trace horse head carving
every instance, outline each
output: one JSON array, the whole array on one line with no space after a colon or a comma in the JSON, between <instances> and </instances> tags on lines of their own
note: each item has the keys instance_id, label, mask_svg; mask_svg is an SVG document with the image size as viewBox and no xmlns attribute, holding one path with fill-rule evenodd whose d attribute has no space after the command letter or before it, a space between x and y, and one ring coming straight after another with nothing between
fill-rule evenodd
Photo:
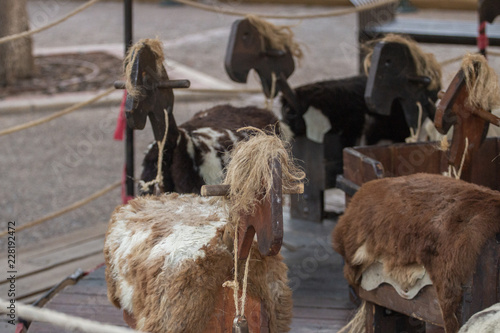
<instances>
[{"instance_id":1,"label":"horse head carving","mask_svg":"<svg viewBox=\"0 0 500 333\"><path fill-rule=\"evenodd\" d=\"M469 55L464 58L463 66L457 73L445 92L440 93L441 100L437 108L435 120L436 129L442 134L446 134L453 125L453 140L448 152L448 158L449 164L459 168L465 149L467 149L466 160L470 160L471 153L479 148L486 136L490 123L500 127L500 119L489 112L491 107L500 101L498 97L498 84L496 75L488 65L485 58L480 55Z\"/></svg>"},{"instance_id":2,"label":"horse head carving","mask_svg":"<svg viewBox=\"0 0 500 333\"><path fill-rule=\"evenodd\" d=\"M293 73L295 66L293 56L289 49L281 50L272 47L269 38L261 34L248 18L245 19L238 20L233 23L225 59L225 68L227 73L232 80L236 82L243 83L247 82L248 73L252 68L256 71L260 78L264 93L268 97L275 97L280 89L279 84L272 93L273 79L273 72L276 76L276 79L285 80Z\"/></svg>"},{"instance_id":3,"label":"horse head carving","mask_svg":"<svg viewBox=\"0 0 500 333\"><path fill-rule=\"evenodd\" d=\"M396 42L389 42L381 41L375 45L371 59L371 64L365 94L365 100L370 110L377 114L388 116L393 112L397 112L398 107L403 110L407 125L411 128L418 129L419 111L417 104L418 101L422 107L422 111L421 120L424 121L425 117L434 118L435 108L434 103L437 99L437 93L440 87L439 81L437 84L433 82L433 78L420 74L417 70L417 65L413 55L407 44Z\"/></svg>"},{"instance_id":4,"label":"horse head carving","mask_svg":"<svg viewBox=\"0 0 500 333\"><path fill-rule=\"evenodd\" d=\"M185 88L189 87L189 80L170 80L163 65L163 59L162 52L156 51L156 48L161 48L161 42L153 40L145 40L139 42L132 47L126 60L126 73L127 79L126 88L128 93L125 108L126 117L128 126L134 129L144 129L148 117L152 125L155 141L162 141L166 128L166 118L165 111L173 120L172 113L174 101L173 88Z\"/></svg>"}]
</instances>

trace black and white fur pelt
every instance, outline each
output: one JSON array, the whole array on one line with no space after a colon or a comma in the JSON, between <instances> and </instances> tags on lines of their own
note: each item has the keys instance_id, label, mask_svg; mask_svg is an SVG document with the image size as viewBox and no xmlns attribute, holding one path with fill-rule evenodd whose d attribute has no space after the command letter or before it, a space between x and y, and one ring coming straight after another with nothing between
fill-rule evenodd
<instances>
[{"instance_id":1,"label":"black and white fur pelt","mask_svg":"<svg viewBox=\"0 0 500 333\"><path fill-rule=\"evenodd\" d=\"M169 115L168 133L163 153L162 173L163 179L162 185L164 192L190 193L200 193L201 186L207 184L220 184L223 179L223 171L228 161L229 152L237 142L247 137L248 132L237 130L243 127L250 126L262 129L271 130L280 135L281 129L278 118L270 111L254 107L244 107L240 108L229 105L219 105L204 111L197 112L190 120L177 127L172 114ZM158 151L158 146L155 141L149 148L143 161L143 168L141 176L141 181L148 182L155 179L157 175ZM152 194L154 186L149 186L145 191L140 184L139 191L141 195Z\"/></svg>"},{"instance_id":2,"label":"black and white fur pelt","mask_svg":"<svg viewBox=\"0 0 500 333\"><path fill-rule=\"evenodd\" d=\"M362 75L352 77L318 82L301 86L294 89L300 108L298 112L292 108L285 98L281 97L283 121L288 125L295 136L301 136L306 134L306 124L303 116L311 106L319 110L329 119L331 126L331 132L339 134L342 148L356 145L364 133L366 144L372 145L384 139L394 142L403 142L410 134L402 109L394 109L390 117L371 114L365 102L364 95L367 81L367 77Z\"/></svg>"}]
</instances>

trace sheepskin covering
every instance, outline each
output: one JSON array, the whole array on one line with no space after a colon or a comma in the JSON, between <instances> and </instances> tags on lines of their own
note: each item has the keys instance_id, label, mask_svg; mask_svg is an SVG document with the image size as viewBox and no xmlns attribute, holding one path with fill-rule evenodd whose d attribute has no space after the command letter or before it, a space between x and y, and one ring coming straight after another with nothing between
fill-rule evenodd
<instances>
[{"instance_id":1,"label":"sheepskin covering","mask_svg":"<svg viewBox=\"0 0 500 333\"><path fill-rule=\"evenodd\" d=\"M496 333L500 332L500 302L490 307L473 315L467 322L460 330L459 333Z\"/></svg>"},{"instance_id":2,"label":"sheepskin covering","mask_svg":"<svg viewBox=\"0 0 500 333\"><path fill-rule=\"evenodd\" d=\"M350 285L359 285L364 270L377 261L384 265L384 271L402 286L412 286L423 270L427 271L436 290L447 333L456 333L459 328L457 313L462 296L462 286L472 277L478 256L487 239L500 232L500 193L484 187L438 175L428 174L415 174L409 176L386 178L365 183L355 195L333 231L333 248L345 258L344 274Z\"/></svg>"},{"instance_id":3,"label":"sheepskin covering","mask_svg":"<svg viewBox=\"0 0 500 333\"><path fill-rule=\"evenodd\" d=\"M105 242L106 279L108 287L108 298L114 305L132 313L137 323L137 329L149 332L202 332L214 312L216 297L224 282L231 278L233 266L233 244L234 226L227 223L226 212L216 200L192 195L169 194L158 197L149 196L137 198L116 209L109 224ZM292 308L291 291L287 284L287 268L280 255L273 257L261 257L255 245L250 262L248 292L250 296L263 301L270 321L270 332L288 332Z\"/></svg>"}]
</instances>

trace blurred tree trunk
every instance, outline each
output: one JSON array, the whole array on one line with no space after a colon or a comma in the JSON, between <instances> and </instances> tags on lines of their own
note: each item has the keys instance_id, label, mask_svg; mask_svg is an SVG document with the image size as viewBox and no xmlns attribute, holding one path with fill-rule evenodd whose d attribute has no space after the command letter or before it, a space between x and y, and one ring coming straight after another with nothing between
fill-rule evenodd
<instances>
[{"instance_id":1,"label":"blurred tree trunk","mask_svg":"<svg viewBox=\"0 0 500 333\"><path fill-rule=\"evenodd\" d=\"M32 41L31 37L26 37L9 42L0 44L0 85L6 85L11 84L18 79L31 77L34 65L32 50ZM19 33L29 29L29 23L26 5L27 0L1 0L0 19L0 38L6 36Z\"/></svg>"}]
</instances>

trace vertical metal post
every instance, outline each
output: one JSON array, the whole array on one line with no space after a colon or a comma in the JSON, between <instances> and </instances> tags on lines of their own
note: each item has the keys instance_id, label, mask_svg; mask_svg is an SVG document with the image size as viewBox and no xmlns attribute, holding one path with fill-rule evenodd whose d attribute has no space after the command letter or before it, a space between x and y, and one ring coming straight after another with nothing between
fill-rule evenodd
<instances>
[{"instance_id":1,"label":"vertical metal post","mask_svg":"<svg viewBox=\"0 0 500 333\"><path fill-rule=\"evenodd\" d=\"M134 130L127 126L126 127L125 139L126 171L126 195L134 197ZM126 56L128 49L133 45L133 30L132 32L133 21L132 17L133 11L133 0L124 0L124 32L125 54Z\"/></svg>"}]
</instances>

